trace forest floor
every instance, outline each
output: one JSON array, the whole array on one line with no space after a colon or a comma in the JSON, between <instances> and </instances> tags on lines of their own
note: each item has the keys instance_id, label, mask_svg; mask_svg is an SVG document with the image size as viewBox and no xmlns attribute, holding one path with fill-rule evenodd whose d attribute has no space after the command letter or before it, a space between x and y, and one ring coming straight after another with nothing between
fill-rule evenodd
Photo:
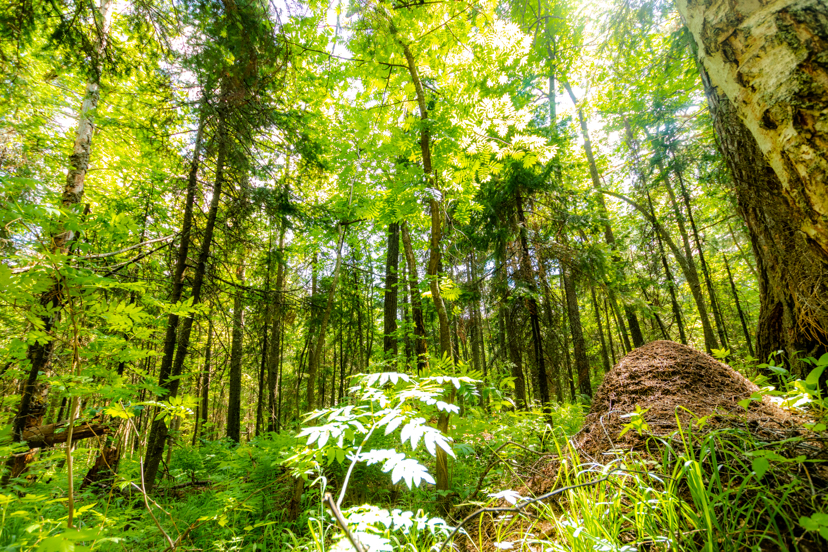
<instances>
[{"instance_id":1,"label":"forest floor","mask_svg":"<svg viewBox=\"0 0 828 552\"><path fill-rule=\"evenodd\" d=\"M499 508L470 518L445 550L521 550L535 552L557 550L825 550L828 533L828 476L825 432L804 417L781 407L742 374L702 353L671 342L654 342L629 354L605 376L586 415L581 405L559 405L550 412L487 411L470 405L451 421L456 458L452 463L451 513L441 515L440 498L431 484L408 487L401 481L393 484L382 464L358 464L350 475L347 463L328 458L308 477L298 503L296 481L284 464L301 443L294 431L263 435L240 445L226 440L202 441L194 446L177 441L158 490L146 502L140 491L140 458L124 454L115 485L93 485L76 491L77 530L65 529L67 477L60 452L42 454L26 476L1 493L0 551L95 550L157 551L170 550L298 550L322 552L353 549L323 503L324 492L335 493L352 481L342 506L352 532L373 543L370 550L438 551L451 528L482 507ZM401 450L398 436L378 433L367 442L366 451ZM407 453L432 471L434 458L421 447Z\"/></svg>"}]
</instances>

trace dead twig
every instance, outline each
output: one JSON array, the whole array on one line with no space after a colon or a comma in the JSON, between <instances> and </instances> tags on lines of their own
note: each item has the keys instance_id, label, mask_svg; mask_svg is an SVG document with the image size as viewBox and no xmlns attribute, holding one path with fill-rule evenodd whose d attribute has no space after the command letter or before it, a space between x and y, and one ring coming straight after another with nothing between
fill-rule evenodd
<instances>
[{"instance_id":1,"label":"dead twig","mask_svg":"<svg viewBox=\"0 0 828 552\"><path fill-rule=\"evenodd\" d=\"M366 550L352 532L348 528L347 523L342 514L335 501L330 493L326 493L324 499L325 505L329 508L337 523L343 531L354 548L358 552L367 552Z\"/></svg>"}]
</instances>

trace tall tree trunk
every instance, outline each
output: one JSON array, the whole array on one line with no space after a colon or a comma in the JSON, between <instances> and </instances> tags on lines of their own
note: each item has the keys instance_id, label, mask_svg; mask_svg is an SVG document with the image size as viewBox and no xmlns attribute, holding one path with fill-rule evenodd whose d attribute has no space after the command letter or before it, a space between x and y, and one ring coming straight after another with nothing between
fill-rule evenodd
<instances>
[{"instance_id":1,"label":"tall tree trunk","mask_svg":"<svg viewBox=\"0 0 828 552\"><path fill-rule=\"evenodd\" d=\"M244 322L243 311L243 289L237 289L234 297L229 382L229 393L227 417L227 437L240 443L241 425L242 364L243 354L243 326ZM241 264L237 270L237 279L240 284L244 285L244 268Z\"/></svg>"},{"instance_id":2,"label":"tall tree trunk","mask_svg":"<svg viewBox=\"0 0 828 552\"><path fill-rule=\"evenodd\" d=\"M410 235L407 226L404 222L401 227L401 231L405 257L408 265L408 282L411 301L412 316L414 323L415 344L414 348L417 359L417 369L419 374L427 365L428 356L427 345L427 338L423 313L422 302L419 287L419 279L416 258L411 243Z\"/></svg>"},{"instance_id":3,"label":"tall tree trunk","mask_svg":"<svg viewBox=\"0 0 828 552\"><path fill-rule=\"evenodd\" d=\"M705 72L701 71L710 110L719 140L719 147L731 172L739 209L748 227L759 276L760 308L756 354L763 361L774 351L785 350L791 355L797 350L817 356L828 350L828 310L824 305L824 298L828 296L828 286L822 276L828 268L822 253L811 246L806 235L801 232L803 221L789 201L780 179L751 132L740 119L736 107L726 95L710 83Z\"/></svg>"},{"instance_id":4,"label":"tall tree trunk","mask_svg":"<svg viewBox=\"0 0 828 552\"><path fill-rule=\"evenodd\" d=\"M736 286L734 281L726 254L723 253L723 258L731 289L737 311L739 317L750 355L753 356L754 354L750 333L748 329L746 318L742 309Z\"/></svg>"},{"instance_id":5,"label":"tall tree trunk","mask_svg":"<svg viewBox=\"0 0 828 552\"><path fill-rule=\"evenodd\" d=\"M545 260L538 247L538 255L537 259L538 267L538 274L541 286L543 290L544 306L547 316L548 333L555 335L560 335L560 332L555 331L558 325L555 321L555 316L552 307L552 302L550 297L551 291L545 266ZM559 360L555 361L554 374L556 396L558 403L563 404L563 390L559 358L556 353L555 356ZM554 339L550 339L551 344ZM555 345L552 345L553 350Z\"/></svg>"},{"instance_id":6,"label":"tall tree trunk","mask_svg":"<svg viewBox=\"0 0 828 552\"><path fill-rule=\"evenodd\" d=\"M688 345L685 329L684 321L682 316L681 309L676 296L676 290L677 286L668 262L665 252L663 243L659 232L655 232L655 234L659 250L659 254L662 266L664 269L667 280L668 290L671 300L671 306L674 318L678 327L681 344Z\"/></svg>"},{"instance_id":7,"label":"tall tree trunk","mask_svg":"<svg viewBox=\"0 0 828 552\"><path fill-rule=\"evenodd\" d=\"M441 293L438 275L438 267L441 257L440 243L442 236L442 213L439 202L432 195L429 199L429 204L431 219L430 254L426 273L429 279L429 284L436 313L439 321L440 351L443 358L451 358L451 341L448 317ZM400 43L403 49L411 79L416 91L421 120L420 131L420 142L424 175L430 187L440 190L433 174L430 138L430 122L426 106L426 99L413 54L407 44ZM449 487L448 454L438 446L436 458L436 489L442 491L447 491ZM449 431L449 413L441 412L438 417L437 429L447 435ZM454 402L454 389L452 385L447 402ZM440 499L444 509L448 510L448 500Z\"/></svg>"},{"instance_id":8,"label":"tall tree trunk","mask_svg":"<svg viewBox=\"0 0 828 552\"><path fill-rule=\"evenodd\" d=\"M607 321L607 335L609 343L609 348L613 367L615 366L616 362L614 343L613 339L610 319L609 312L608 302L606 298L604 300L604 308L605 318Z\"/></svg>"},{"instance_id":9,"label":"tall tree trunk","mask_svg":"<svg viewBox=\"0 0 828 552\"><path fill-rule=\"evenodd\" d=\"M594 286L591 286L590 290L591 292L593 308L595 314L601 345L602 360L605 373L609 371L611 367L610 364L606 341L604 333L600 310L596 295Z\"/></svg>"},{"instance_id":10,"label":"tall tree trunk","mask_svg":"<svg viewBox=\"0 0 828 552\"><path fill-rule=\"evenodd\" d=\"M277 256L277 274L271 326L271 337L270 348L268 352L267 374L268 420L267 427L270 432L279 430L278 404L281 396L278 389L281 383L279 377L282 355L282 330L284 315L284 288L286 275L285 244L286 221L282 221L279 233L279 240Z\"/></svg>"},{"instance_id":11,"label":"tall tree trunk","mask_svg":"<svg viewBox=\"0 0 828 552\"><path fill-rule=\"evenodd\" d=\"M210 206L207 217L196 267L193 278L192 295L192 304L197 305L200 301L202 288L206 271L206 266L210 250L225 177L225 165L229 138L226 126L226 107L222 105L219 109L219 117L217 143L218 146L215 177ZM146 461L144 468L145 485L149 492L153 487L168 435L168 428L163 419L153 421L147 444ZM159 370L159 382L168 392L167 397L176 397L179 379L189 347L189 341L193 318L187 317L182 325L172 368L166 376ZM223 90L221 102L225 101L226 92Z\"/></svg>"},{"instance_id":12,"label":"tall tree trunk","mask_svg":"<svg viewBox=\"0 0 828 552\"><path fill-rule=\"evenodd\" d=\"M600 178L594 156L585 117L578 101L567 81L561 81L577 111L578 117L590 174L594 189L598 192L602 189ZM617 250L616 242L610 222L608 211L604 200L599 192L598 198L599 214L604 219L604 231L606 243L613 251ZM639 347L644 344L636 313L630 306L625 305L624 310L629 324L634 346ZM618 321L626 347L628 351L632 349L623 320L619 316ZM625 279L625 270L619 266L619 274L622 285ZM620 258L616 252L612 258L620 265ZM613 292L611 300L614 304L616 299Z\"/></svg>"},{"instance_id":13,"label":"tall tree trunk","mask_svg":"<svg viewBox=\"0 0 828 552\"><path fill-rule=\"evenodd\" d=\"M65 211L77 212L80 208L84 193L85 180L89 167L94 126L94 119L100 97L100 84L104 51L106 46L114 0L101 0L99 5L95 7L95 22L99 32L92 50L91 77L87 83L78 117L78 123L60 205ZM42 391L37 383L38 375L47 371L54 345L52 338L44 342L39 339L27 348L28 375L22 391L21 398L12 426L12 437L15 442L19 442L33 407L41 400L37 395ZM62 309L64 295L60 281L56 279L47 291L43 292L39 299L39 318L42 324L42 333L50 335ZM50 238L49 248L54 253L67 254L76 236L74 230L65 228L62 221L60 226Z\"/></svg>"},{"instance_id":14,"label":"tall tree trunk","mask_svg":"<svg viewBox=\"0 0 828 552\"><path fill-rule=\"evenodd\" d=\"M573 343L575 366L578 376L578 387L581 394L591 397L592 393L588 362L579 308L577 301L575 283L569 270L562 264L561 271L566 299L569 322Z\"/></svg>"},{"instance_id":15,"label":"tall tree trunk","mask_svg":"<svg viewBox=\"0 0 828 552\"><path fill-rule=\"evenodd\" d=\"M539 387L541 406L546 407L550 401L548 385L548 380L543 349L543 338L541 330L537 301L535 297L537 293L537 289L531 264L528 247L526 221L523 208L522 197L519 191L515 191L515 196L520 248L520 268L521 276L528 291L528 295L524 300L529 314L536 368L536 375Z\"/></svg>"},{"instance_id":16,"label":"tall tree trunk","mask_svg":"<svg viewBox=\"0 0 828 552\"><path fill-rule=\"evenodd\" d=\"M574 376L573 376L569 346L564 337L569 333L569 322L568 324L569 313L568 296L566 291L567 283L564 277L565 271L562 263L559 259L560 285L562 309L561 312L563 333L562 331L562 345L569 383L571 398L573 402L577 402L577 395ZM620 314L618 318L620 321Z\"/></svg>"},{"instance_id":17,"label":"tall tree trunk","mask_svg":"<svg viewBox=\"0 0 828 552\"><path fill-rule=\"evenodd\" d=\"M705 258L704 251L693 213L690 197L681 171L677 167L673 170L679 183L683 200L687 213L699 258L703 276L710 300L718 335L723 348L727 348L727 341L726 328L717 296L708 265ZM669 178L665 177L668 193L676 211L680 213L675 197L672 186L669 182ZM692 259L692 254L688 251L688 259Z\"/></svg>"},{"instance_id":18,"label":"tall tree trunk","mask_svg":"<svg viewBox=\"0 0 828 552\"><path fill-rule=\"evenodd\" d=\"M308 372L307 397L308 411L314 411L316 402L315 389L315 385L319 370L320 360L323 354L326 340L326 330L332 310L334 299L341 269L342 251L345 235L347 231L346 225L342 222L337 225L338 229L338 235L335 265L331 280L330 287L328 291L326 303L319 325L316 341L310 352L310 358Z\"/></svg>"},{"instance_id":19,"label":"tall tree trunk","mask_svg":"<svg viewBox=\"0 0 828 552\"><path fill-rule=\"evenodd\" d=\"M212 321L208 320L208 335L204 359L204 364L202 373L200 405L199 408L199 418L200 416L199 430L203 436L204 430L209 418L209 395L210 381L211 360L213 332Z\"/></svg>"},{"instance_id":20,"label":"tall tree trunk","mask_svg":"<svg viewBox=\"0 0 828 552\"><path fill-rule=\"evenodd\" d=\"M400 228L399 223L390 223L388 228L387 243L384 298L383 307L383 352L386 357L396 357L398 350L397 334L398 282L399 254Z\"/></svg>"},{"instance_id":21,"label":"tall tree trunk","mask_svg":"<svg viewBox=\"0 0 828 552\"><path fill-rule=\"evenodd\" d=\"M704 332L705 345L708 352L718 347L715 335L711 326L698 275L662 224L655 218L649 210L636 202L621 194L605 190L601 193L613 196L626 202L640 212L661 236L679 264L689 285L698 309Z\"/></svg>"},{"instance_id":22,"label":"tall tree trunk","mask_svg":"<svg viewBox=\"0 0 828 552\"><path fill-rule=\"evenodd\" d=\"M825 154L825 145L828 141L828 22L824 0L769 0L733 3L723 0L700 2L677 0L677 6L698 47L698 55L717 93L729 100L728 108L751 134L755 145L763 153L779 182L778 191L787 201L780 203L794 229L802 231L809 239L805 243L828 260L828 158ZM762 182L754 182L755 194L763 194Z\"/></svg>"}]
</instances>

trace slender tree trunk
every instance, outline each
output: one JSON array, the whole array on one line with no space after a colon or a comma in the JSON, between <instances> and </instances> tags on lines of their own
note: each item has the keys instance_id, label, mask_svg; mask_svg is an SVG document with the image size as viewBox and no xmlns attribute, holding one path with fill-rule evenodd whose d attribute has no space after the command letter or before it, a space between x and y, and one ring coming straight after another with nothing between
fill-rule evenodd
<instances>
[{"instance_id":1,"label":"slender tree trunk","mask_svg":"<svg viewBox=\"0 0 828 552\"><path fill-rule=\"evenodd\" d=\"M544 309L547 314L547 318L548 332L555 332L556 326L555 318L552 307L552 302L550 296L551 290L547 275L544 256L540 254L539 247L537 260L538 266L538 274L543 291L544 305ZM560 360L559 356L555 354L557 361L555 361L554 375L557 401L562 404L564 400L563 395L563 389L561 377ZM550 339L550 343L554 349L553 339Z\"/></svg>"},{"instance_id":2,"label":"slender tree trunk","mask_svg":"<svg viewBox=\"0 0 828 552\"><path fill-rule=\"evenodd\" d=\"M438 317L441 355L445 358L452 356L448 317L441 293L437 271L441 256L440 243L442 235L442 213L439 202L430 195L429 204L431 219L430 254L426 273L429 279L429 284L436 313ZM420 79L414 57L408 45L401 43L411 79L416 91L421 120L420 141L424 176L432 188L439 189L433 175L430 138L430 123L426 105L425 93ZM438 446L436 458L436 489L442 491L447 491L449 487L448 454ZM437 429L447 435L449 431L449 414L441 412L438 417ZM454 388L452 387L446 402L454 402ZM448 499L440 499L444 510L448 509Z\"/></svg>"},{"instance_id":3,"label":"slender tree trunk","mask_svg":"<svg viewBox=\"0 0 828 552\"><path fill-rule=\"evenodd\" d=\"M538 307L535 297L537 290L531 265L528 247L526 221L523 209L521 193L517 190L515 194L517 216L519 228L520 259L521 275L529 294L524 300L529 314L532 333L533 345L536 367L536 372L539 388L541 405L545 407L550 401L547 374L543 349L543 339L540 325Z\"/></svg>"},{"instance_id":4,"label":"slender tree trunk","mask_svg":"<svg viewBox=\"0 0 828 552\"><path fill-rule=\"evenodd\" d=\"M229 138L225 124L226 107L219 107L218 149L216 165L216 175L209 209L196 268L193 278L192 295L192 305L199 303L216 221L225 175L225 163ZM152 490L162 457L168 434L168 429L164 420L155 420L152 424L147 444L146 463L144 467L144 475L147 491ZM177 348L172 368L167 376L159 371L159 380L164 388L168 390L168 397L176 397L179 379L188 350L193 317L189 317L184 320L179 336ZM225 100L224 93L221 101Z\"/></svg>"},{"instance_id":5,"label":"slender tree trunk","mask_svg":"<svg viewBox=\"0 0 828 552\"><path fill-rule=\"evenodd\" d=\"M560 283L562 310L561 315L563 322L563 336L569 333L569 322L568 324L569 311L568 296L566 291L567 283L564 277L565 271L562 263L559 259ZM564 353L565 364L567 371L571 396L571 400L575 403L578 399L575 384L575 379L572 371L572 367L569 346L564 337L562 340L562 346Z\"/></svg>"},{"instance_id":6,"label":"slender tree trunk","mask_svg":"<svg viewBox=\"0 0 828 552\"><path fill-rule=\"evenodd\" d=\"M607 321L607 335L609 343L609 349L611 357L612 363L613 368L616 363L616 359L614 347L614 343L612 334L608 303L606 297L604 300L604 308L605 318Z\"/></svg>"},{"instance_id":7,"label":"slender tree trunk","mask_svg":"<svg viewBox=\"0 0 828 552\"><path fill-rule=\"evenodd\" d=\"M628 203L642 214L662 236L681 268L689 285L698 309L704 332L705 346L709 352L718 346L708 315L698 276L670 235L657 219L653 217L650 211L634 201L621 194L604 190L602 193L616 197Z\"/></svg>"},{"instance_id":8,"label":"slender tree trunk","mask_svg":"<svg viewBox=\"0 0 828 552\"><path fill-rule=\"evenodd\" d=\"M726 328L717 296L706 260L704 255L704 251L693 213L689 194L685 185L681 172L677 168L675 172L679 182L684 202L688 215L695 244L698 252L704 278L710 299L718 334L723 347L727 349L727 341ZM672 189L670 188L671 198L672 196Z\"/></svg>"},{"instance_id":9,"label":"slender tree trunk","mask_svg":"<svg viewBox=\"0 0 828 552\"><path fill-rule=\"evenodd\" d=\"M212 321L208 320L208 335L204 359L204 365L202 374L201 395L201 400L199 410L200 421L199 428L202 435L208 421L209 395L210 381L211 359L213 332Z\"/></svg>"},{"instance_id":10,"label":"slender tree trunk","mask_svg":"<svg viewBox=\"0 0 828 552\"><path fill-rule=\"evenodd\" d=\"M428 356L427 345L427 337L419 288L419 281L417 265L408 230L407 225L403 222L401 230L404 252L408 267L409 288L411 299L412 316L414 323L415 345L415 353L417 357L417 367L418 375L427 365Z\"/></svg>"},{"instance_id":11,"label":"slender tree trunk","mask_svg":"<svg viewBox=\"0 0 828 552\"><path fill-rule=\"evenodd\" d=\"M678 327L681 344L688 345L685 329L684 322L676 295L676 290L677 286L671 270L668 263L660 233L655 232L661 263L664 269L668 284L668 290L671 300L671 306L674 318Z\"/></svg>"},{"instance_id":12,"label":"slender tree trunk","mask_svg":"<svg viewBox=\"0 0 828 552\"><path fill-rule=\"evenodd\" d=\"M582 137L584 141L584 148L594 189L600 192L602 188L600 178L592 149L585 117L576 97L567 81L561 81L577 111ZM604 200L599 192L598 198L599 214L604 220L604 230L606 243L613 251L617 250L616 241L610 224L608 210ZM627 317L635 348L643 345L643 338L635 311L630 307L625 305L624 310ZM621 330L625 345L628 351L632 350L623 320L619 316L618 323ZM622 285L625 279L623 267L619 267L619 274ZM620 258L616 253L612 258L620 265ZM611 299L617 311L616 299L613 292Z\"/></svg>"},{"instance_id":13,"label":"slender tree trunk","mask_svg":"<svg viewBox=\"0 0 828 552\"><path fill-rule=\"evenodd\" d=\"M581 394L591 397L592 393L589 370L589 364L586 354L586 350L579 308L577 301L575 283L571 275L565 266L561 264L561 273L564 285L570 329L573 340L575 366L578 376L578 388Z\"/></svg>"},{"instance_id":14,"label":"slender tree trunk","mask_svg":"<svg viewBox=\"0 0 828 552\"><path fill-rule=\"evenodd\" d=\"M242 365L244 312L243 307L243 293L242 289L237 289L234 297L232 337L231 348L229 382L229 398L227 416L227 437L240 443L241 424ZM241 264L237 270L237 279L240 284L244 285L244 268Z\"/></svg>"},{"instance_id":15,"label":"slender tree trunk","mask_svg":"<svg viewBox=\"0 0 828 552\"><path fill-rule=\"evenodd\" d=\"M346 227L341 221L338 225L338 236L336 258L335 265L327 297L326 306L319 324L319 328L316 342L310 352L310 359L308 373L307 395L308 411L314 411L316 402L315 391L315 385L319 369L319 363L325 347L327 325L331 314L337 286L341 269L342 251L346 231Z\"/></svg>"},{"instance_id":16,"label":"slender tree trunk","mask_svg":"<svg viewBox=\"0 0 828 552\"><path fill-rule=\"evenodd\" d=\"M270 348L268 352L267 372L268 420L267 428L270 432L279 430L279 421L278 404L282 396L276 387L281 387L279 372L281 366L283 333L282 328L284 316L284 288L286 275L285 248L285 240L286 222L282 221L279 233L279 242L277 256L277 274L272 320Z\"/></svg>"},{"instance_id":17,"label":"slender tree trunk","mask_svg":"<svg viewBox=\"0 0 828 552\"><path fill-rule=\"evenodd\" d=\"M742 309L736 286L734 281L726 254L723 253L723 258L726 270L737 310L750 355L753 356L754 354L750 333L748 329L746 318Z\"/></svg>"},{"instance_id":18,"label":"slender tree trunk","mask_svg":"<svg viewBox=\"0 0 828 552\"><path fill-rule=\"evenodd\" d=\"M601 343L602 359L605 373L609 371L611 367L609 362L609 358L607 348L599 306L596 295L594 286L590 288L591 292L594 313L595 313L596 320Z\"/></svg>"},{"instance_id":19,"label":"slender tree trunk","mask_svg":"<svg viewBox=\"0 0 828 552\"><path fill-rule=\"evenodd\" d=\"M399 254L400 228L399 223L394 222L389 225L387 239L385 283L383 310L383 352L386 357L396 357L398 350L397 334L398 282Z\"/></svg>"}]
</instances>

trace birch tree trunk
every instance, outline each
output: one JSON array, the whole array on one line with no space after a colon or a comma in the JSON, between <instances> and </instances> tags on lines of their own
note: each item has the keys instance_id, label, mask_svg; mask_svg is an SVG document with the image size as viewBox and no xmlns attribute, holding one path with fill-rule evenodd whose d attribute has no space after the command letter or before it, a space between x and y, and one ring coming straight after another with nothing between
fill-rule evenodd
<instances>
[{"instance_id":1,"label":"birch tree trunk","mask_svg":"<svg viewBox=\"0 0 828 552\"><path fill-rule=\"evenodd\" d=\"M825 151L828 140L828 12L824 0L711 0L704 2L677 0L677 6L698 47L698 54L712 85L731 102L735 113L749 131L779 180L781 193L787 200L787 211L794 226L808 237L810 245L828 259L828 156Z\"/></svg>"},{"instance_id":2,"label":"birch tree trunk","mask_svg":"<svg viewBox=\"0 0 828 552\"><path fill-rule=\"evenodd\" d=\"M819 356L828 350L828 288L824 276L828 267L822 252L812 247L792 213L792 207L783 194L783 184L747 127L740 119L736 107L724 93L709 81L706 72L702 70L701 74L720 148L732 176L739 210L747 225L757 265L760 299L760 311L755 354L763 361L775 350L805 351L802 356Z\"/></svg>"},{"instance_id":3,"label":"birch tree trunk","mask_svg":"<svg viewBox=\"0 0 828 552\"><path fill-rule=\"evenodd\" d=\"M102 71L102 60L108 38L112 12L115 4L115 0L101 0L96 9L95 18L99 33L91 51L92 60L91 77L86 86L83 100L78 115L78 121L72 153L69 158L69 165L61 199L61 207L67 211L75 211L80 207L84 192L85 179L88 172L94 128L94 118L100 97L100 83ZM38 340L27 348L27 357L29 372L23 390L17 413L13 421L12 436L15 442L20 441L29 415L33 400L38 392L37 378L40 373L45 372L49 363L54 343L50 340L44 343ZM50 334L56 322L63 303L60 283L56 280L50 288L41 294L39 304L44 314L39 316L43 324L42 331L46 334ZM50 247L53 253L68 254L70 246L76 236L73 230L65 228L61 225L51 237Z\"/></svg>"}]
</instances>

